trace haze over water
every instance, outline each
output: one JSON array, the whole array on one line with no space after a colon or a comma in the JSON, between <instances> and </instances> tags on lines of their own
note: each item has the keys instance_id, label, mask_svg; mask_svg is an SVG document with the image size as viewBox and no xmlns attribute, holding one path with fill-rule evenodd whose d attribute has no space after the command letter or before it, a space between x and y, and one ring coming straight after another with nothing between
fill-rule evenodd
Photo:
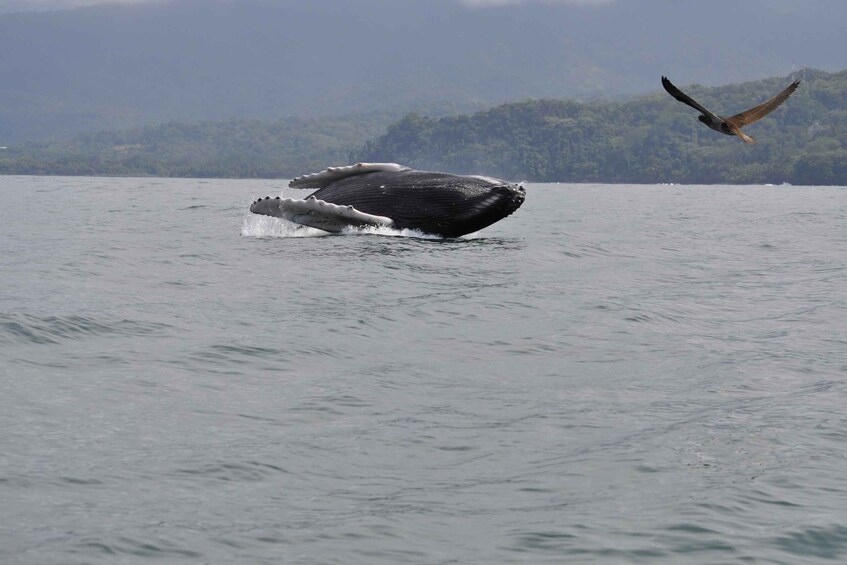
<instances>
[{"instance_id":1,"label":"haze over water","mask_svg":"<svg viewBox=\"0 0 847 565\"><path fill-rule=\"evenodd\" d=\"M387 233L320 236L245 211L255 197L280 194L284 181L0 177L0 562L7 564L160 563L829 563L847 560L847 252L847 191L841 187L527 185L527 201L514 215L471 237L451 241Z\"/></svg>"}]
</instances>

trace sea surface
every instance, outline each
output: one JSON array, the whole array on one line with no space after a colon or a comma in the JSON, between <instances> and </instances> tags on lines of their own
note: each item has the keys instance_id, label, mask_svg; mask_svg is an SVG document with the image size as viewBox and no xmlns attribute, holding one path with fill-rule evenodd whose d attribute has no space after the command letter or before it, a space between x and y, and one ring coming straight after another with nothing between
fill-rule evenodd
<instances>
[{"instance_id":1,"label":"sea surface","mask_svg":"<svg viewBox=\"0 0 847 565\"><path fill-rule=\"evenodd\" d=\"M527 202L514 215L475 235L452 241L388 231L328 235L246 212L254 197L281 194L286 181L30 177L0 178L0 564L235 564L842 563L847 561L847 189L838 187L527 184Z\"/></svg>"}]
</instances>

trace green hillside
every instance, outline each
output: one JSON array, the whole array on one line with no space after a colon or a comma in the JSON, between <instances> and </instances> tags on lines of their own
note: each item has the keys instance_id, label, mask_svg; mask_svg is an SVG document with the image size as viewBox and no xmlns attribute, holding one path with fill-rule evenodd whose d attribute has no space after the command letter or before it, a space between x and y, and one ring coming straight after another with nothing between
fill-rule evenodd
<instances>
[{"instance_id":1,"label":"green hillside","mask_svg":"<svg viewBox=\"0 0 847 565\"><path fill-rule=\"evenodd\" d=\"M503 105L469 116L434 119L412 114L390 126L386 134L368 144L358 155L359 160L391 160L419 168L482 173L528 181L659 183L748 183L847 184L847 71L835 74L809 70L804 73L806 79L792 97L772 114L744 130L758 140L756 145L745 145L737 138L717 134L696 120L698 113L663 92L621 103L609 102L584 104L558 100L538 100ZM730 115L755 105L782 90L794 77L784 77L714 88L683 86L690 95L715 112Z\"/></svg>"},{"instance_id":2,"label":"green hillside","mask_svg":"<svg viewBox=\"0 0 847 565\"><path fill-rule=\"evenodd\" d=\"M785 74L794 61L834 72L845 67L847 3L833 0L713 0L709 2L628 1L404 0L190 0L146 1L63 0L79 8L51 11L46 8L60 0L15 0L12 4L35 11L11 13L10 0L0 0L0 146L171 122L192 123L240 119L274 121L280 117L320 118L383 111L427 113L433 105L448 103L464 112L532 98L620 99L657 88L660 73L668 74L682 85L697 80L709 86ZM722 13L720 25L703 26Z\"/></svg>"},{"instance_id":3,"label":"green hillside","mask_svg":"<svg viewBox=\"0 0 847 565\"><path fill-rule=\"evenodd\" d=\"M393 117L373 114L340 118L304 119L286 119L270 123L253 120L235 120L189 124L176 122L122 131L78 135L72 139L47 142L32 142L0 151L0 174L92 175L241 178L288 178L308 171L324 169L328 163L345 163L356 158L353 153L368 140L382 133Z\"/></svg>"},{"instance_id":4,"label":"green hillside","mask_svg":"<svg viewBox=\"0 0 847 565\"><path fill-rule=\"evenodd\" d=\"M142 175L194 177L287 178L326 167L357 161L394 161L418 168L493 175L510 179L546 182L704 183L847 184L847 71L834 74L808 70L799 89L784 105L759 122L744 129L759 142L753 146L712 131L697 121L697 112L666 95L658 83L654 94L622 102L581 103L567 100L534 100L502 105L478 113L437 118L411 114L396 121L398 115L374 114L318 119L286 119L271 123L252 120L236 120L190 124L176 122L123 131L81 135L69 140L25 144L0 150L0 174L113 175ZM712 88L682 85L694 98L715 111L729 116L774 95L790 82L791 76Z\"/></svg>"}]
</instances>

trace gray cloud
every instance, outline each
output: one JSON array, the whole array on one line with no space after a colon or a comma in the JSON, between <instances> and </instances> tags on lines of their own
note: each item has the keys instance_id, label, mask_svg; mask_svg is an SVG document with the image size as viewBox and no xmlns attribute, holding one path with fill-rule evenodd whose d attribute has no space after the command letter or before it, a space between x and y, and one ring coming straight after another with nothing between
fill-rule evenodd
<instances>
[{"instance_id":1,"label":"gray cloud","mask_svg":"<svg viewBox=\"0 0 847 565\"><path fill-rule=\"evenodd\" d=\"M0 13L42 11L69 9L100 4L115 3L123 4L149 2L156 2L162 0L0 0Z\"/></svg>"},{"instance_id":2,"label":"gray cloud","mask_svg":"<svg viewBox=\"0 0 847 565\"><path fill-rule=\"evenodd\" d=\"M596 5L609 4L617 0L457 0L461 3L467 6L480 8L510 5L516 5L532 3L546 3L551 4L556 3L560 4L583 5Z\"/></svg>"},{"instance_id":3,"label":"gray cloud","mask_svg":"<svg viewBox=\"0 0 847 565\"><path fill-rule=\"evenodd\" d=\"M158 2L164 0L0 0L0 12L53 10L74 8L101 4L120 3L143 3ZM557 3L577 5L598 5L611 3L617 0L455 0L463 5L480 8L533 3Z\"/></svg>"}]
</instances>

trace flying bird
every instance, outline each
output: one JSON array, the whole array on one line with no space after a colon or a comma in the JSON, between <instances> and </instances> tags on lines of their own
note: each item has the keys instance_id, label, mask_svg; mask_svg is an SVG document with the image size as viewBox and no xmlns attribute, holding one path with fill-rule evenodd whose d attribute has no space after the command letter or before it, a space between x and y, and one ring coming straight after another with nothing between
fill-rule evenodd
<instances>
[{"instance_id":1,"label":"flying bird","mask_svg":"<svg viewBox=\"0 0 847 565\"><path fill-rule=\"evenodd\" d=\"M727 135L736 135L747 144L755 143L755 139L741 131L741 127L754 123L769 114L787 99L797 88L801 81L796 80L781 92L772 98L752 108L727 118L712 113L679 89L667 78L667 77L662 76L662 84L665 89L672 97L701 112L698 119L712 129Z\"/></svg>"}]
</instances>

